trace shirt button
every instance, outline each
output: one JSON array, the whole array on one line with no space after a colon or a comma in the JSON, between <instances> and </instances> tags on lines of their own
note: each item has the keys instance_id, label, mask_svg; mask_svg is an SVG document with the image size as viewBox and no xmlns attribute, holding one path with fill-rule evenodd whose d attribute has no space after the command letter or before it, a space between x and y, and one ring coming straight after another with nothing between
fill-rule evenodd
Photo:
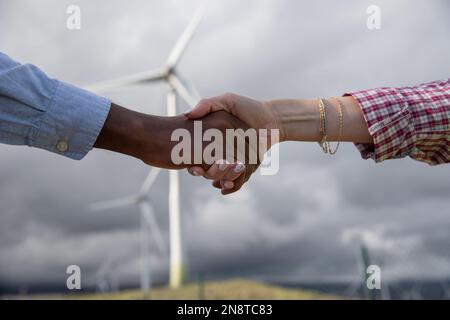
<instances>
[{"instance_id":1,"label":"shirt button","mask_svg":"<svg viewBox=\"0 0 450 320\"><path fill-rule=\"evenodd\" d=\"M57 147L58 151L62 152L66 152L67 151L69 147L68 148L68 143L66 141L62 140L61 140L57 143Z\"/></svg>"}]
</instances>

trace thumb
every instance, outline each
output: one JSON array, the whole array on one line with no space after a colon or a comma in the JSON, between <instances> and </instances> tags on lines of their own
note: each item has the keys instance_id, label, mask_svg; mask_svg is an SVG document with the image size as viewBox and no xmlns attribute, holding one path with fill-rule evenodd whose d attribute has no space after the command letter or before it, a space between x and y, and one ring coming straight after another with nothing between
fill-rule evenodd
<instances>
[{"instance_id":1,"label":"thumb","mask_svg":"<svg viewBox=\"0 0 450 320\"><path fill-rule=\"evenodd\" d=\"M198 166L194 166L187 168L188 172L192 175L195 176L202 176L206 173L205 172L202 167Z\"/></svg>"},{"instance_id":2,"label":"thumb","mask_svg":"<svg viewBox=\"0 0 450 320\"><path fill-rule=\"evenodd\" d=\"M196 119L201 118L206 115L212 112L213 112L212 107L212 103L208 101L202 100L191 110L184 114L189 119Z\"/></svg>"},{"instance_id":3,"label":"thumb","mask_svg":"<svg viewBox=\"0 0 450 320\"><path fill-rule=\"evenodd\" d=\"M185 114L186 117L191 120L201 118L207 115L207 114L223 110L229 112L230 112L229 108L227 106L224 102L219 99L220 97L219 98L215 98L205 99L201 101L190 111L186 113Z\"/></svg>"}]
</instances>

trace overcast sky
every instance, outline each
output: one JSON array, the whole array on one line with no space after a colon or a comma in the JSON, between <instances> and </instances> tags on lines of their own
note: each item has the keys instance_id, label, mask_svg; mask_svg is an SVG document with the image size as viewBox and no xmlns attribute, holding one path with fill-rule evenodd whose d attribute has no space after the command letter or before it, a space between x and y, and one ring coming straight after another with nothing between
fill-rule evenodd
<instances>
[{"instance_id":1,"label":"overcast sky","mask_svg":"<svg viewBox=\"0 0 450 320\"><path fill-rule=\"evenodd\" d=\"M450 201L449 166L433 167L406 159L377 164L361 159L353 144L344 145L335 157L326 157L316 144L282 144L280 172L275 176L256 176L237 194L224 198L205 181L182 173L181 182L182 209L191 275L203 272L210 276L258 276L289 281L357 279L360 275L358 263L358 243L364 238L376 258L383 263L383 276L392 279L402 277L448 277L450 273ZM287 98L340 95L347 91L382 86L411 85L450 77L450 3L446 1L365 1L223 0L212 2L198 31L179 66L179 71L196 85L203 97L231 91L260 99ZM36 149L0 145L0 292L33 287L53 286L64 288L66 267L71 264L80 265L86 283L104 260L113 260L122 284L137 284L139 272L138 212L136 208L97 213L88 212L90 203L135 193L149 169L134 159L104 151L94 151L78 162ZM19 61L33 63L54 77L79 86L157 67L164 62L171 48L198 5L198 1L165 0L123 1L0 0L0 50ZM154 114L164 114L166 86L161 85L118 89L104 94L124 106ZM167 175L162 174L151 192L158 220L168 242ZM66 30L66 7L71 4L80 5L82 17L81 31ZM381 7L381 30L371 31L366 28L366 9L371 3ZM153 276L159 280L167 279L168 259L153 250Z\"/></svg>"}]
</instances>

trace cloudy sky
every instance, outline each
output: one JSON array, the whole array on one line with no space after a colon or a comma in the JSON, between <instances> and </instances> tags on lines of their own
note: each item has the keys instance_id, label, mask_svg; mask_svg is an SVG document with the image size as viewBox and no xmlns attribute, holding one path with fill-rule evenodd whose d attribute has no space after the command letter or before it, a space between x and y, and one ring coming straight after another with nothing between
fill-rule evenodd
<instances>
[{"instance_id":1,"label":"cloudy sky","mask_svg":"<svg viewBox=\"0 0 450 320\"><path fill-rule=\"evenodd\" d=\"M433 167L406 159L377 164L362 160L352 144L344 145L335 157L324 156L317 144L282 144L280 172L275 176L255 176L240 193L224 198L206 182L182 172L182 210L191 276L201 272L212 277L256 276L287 281L305 281L357 279L360 274L358 263L358 244L363 239L380 262L386 279L405 277L448 277L450 273L450 201L449 166ZM365 1L223 0L211 2L204 20L180 65L181 74L193 81L203 97L231 91L260 99L307 97L339 95L347 91L382 86L410 85L450 77L450 26L448 1ZM71 264L80 265L86 284L104 260L111 260L122 284L137 284L139 272L139 216L136 208L97 213L89 212L88 205L94 202L132 194L137 191L148 170L146 166L134 159L104 151L94 151L78 162L35 149L0 145L0 292L15 292L29 288L48 287L65 288L65 268ZM157 67L165 60L172 46L198 5L198 1L169 0L135 1L0 0L0 50L19 61L33 63L52 76L77 85L83 85ZM126 107L154 114L164 114L166 86L121 88L105 94ZM159 223L168 242L167 175L162 174L151 192ZM82 17L81 31L66 30L66 7L71 4L80 5ZM366 9L371 4L379 5L382 11L381 30L371 31L366 28ZM159 282L167 278L168 259L153 250L153 275Z\"/></svg>"}]
</instances>

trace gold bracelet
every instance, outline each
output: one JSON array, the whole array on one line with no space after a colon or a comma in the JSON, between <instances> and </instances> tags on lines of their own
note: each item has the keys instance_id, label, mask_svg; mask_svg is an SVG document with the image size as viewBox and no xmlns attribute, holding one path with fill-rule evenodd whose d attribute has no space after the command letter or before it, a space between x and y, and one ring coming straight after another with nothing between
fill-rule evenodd
<instances>
[{"instance_id":1,"label":"gold bracelet","mask_svg":"<svg viewBox=\"0 0 450 320\"><path fill-rule=\"evenodd\" d=\"M343 109L341 101L337 98L333 98L337 101L339 109L339 129L337 143L336 147L333 151L329 142L328 143L328 150L330 155L332 155L336 154L339 148L341 140L342 140L343 126Z\"/></svg>"},{"instance_id":2,"label":"gold bracelet","mask_svg":"<svg viewBox=\"0 0 450 320\"><path fill-rule=\"evenodd\" d=\"M343 109L342 104L338 98L333 98L338 102L339 118L339 127L337 143L336 148L333 150L330 143L327 140L326 113L326 109L322 99L318 98L319 103L320 125L320 129L321 139L319 144L324 152L325 153L332 155L336 154L339 148L342 139L343 129Z\"/></svg>"},{"instance_id":3,"label":"gold bracelet","mask_svg":"<svg viewBox=\"0 0 450 320\"><path fill-rule=\"evenodd\" d=\"M327 135L326 126L326 118L325 107L322 99L321 98L317 98L319 103L320 127L320 140L319 144L321 147L324 153L328 153Z\"/></svg>"}]
</instances>

